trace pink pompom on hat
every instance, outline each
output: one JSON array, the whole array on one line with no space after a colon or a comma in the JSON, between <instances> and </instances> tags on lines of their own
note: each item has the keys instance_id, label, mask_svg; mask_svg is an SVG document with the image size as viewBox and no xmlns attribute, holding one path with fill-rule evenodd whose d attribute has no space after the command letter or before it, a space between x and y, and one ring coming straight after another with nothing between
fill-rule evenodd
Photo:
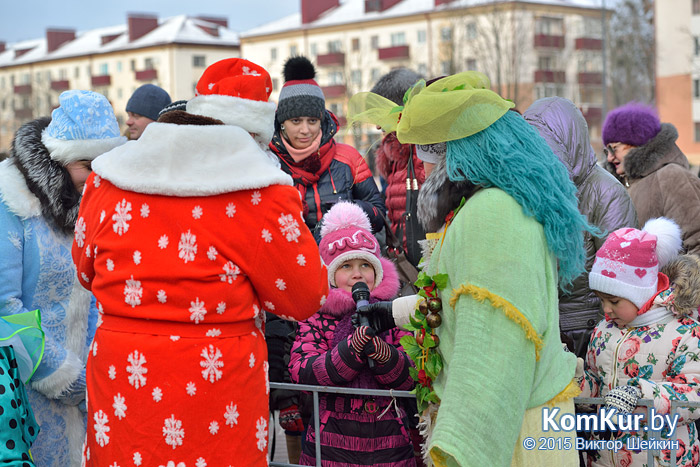
<instances>
[{"instance_id":1,"label":"pink pompom on hat","mask_svg":"<svg viewBox=\"0 0 700 467\"><path fill-rule=\"evenodd\" d=\"M383 270L380 260L380 245L371 232L371 225L369 219L363 210L356 204L346 201L342 201L335 204L323 217L323 223L321 229L321 240L319 246L321 257L324 263L328 268L328 274L331 285L335 287L335 272L345 261L353 259L365 259L373 266L375 274L375 287L381 283L383 276Z\"/></svg>"},{"instance_id":2,"label":"pink pompom on hat","mask_svg":"<svg viewBox=\"0 0 700 467\"><path fill-rule=\"evenodd\" d=\"M589 276L589 285L591 289L629 300L641 311L644 305L658 293L660 269L679 253L682 247L681 230L675 222L666 218L649 219L642 230L630 228L619 229L611 233L596 254L596 258Z\"/></svg>"}]
</instances>

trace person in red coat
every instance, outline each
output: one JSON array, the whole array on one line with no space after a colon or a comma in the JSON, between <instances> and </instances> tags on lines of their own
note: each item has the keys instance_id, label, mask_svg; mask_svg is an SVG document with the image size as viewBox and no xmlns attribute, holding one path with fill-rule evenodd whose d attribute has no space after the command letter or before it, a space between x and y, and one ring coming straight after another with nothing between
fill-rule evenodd
<instances>
[{"instance_id":1,"label":"person in red coat","mask_svg":"<svg viewBox=\"0 0 700 467\"><path fill-rule=\"evenodd\" d=\"M271 139L275 106L267 100L273 87L267 71L244 59L226 59L209 66L197 84L197 95L187 103L187 111L169 112L165 120L184 124L155 122L147 127L140 139L97 158L87 183L75 231L73 257L82 285L94 292L102 318L87 363L88 429L84 458L86 465L187 466L267 465L269 381L267 351L264 338L264 313L285 310L287 320L302 320L312 315L325 300L328 289L327 271L320 261L317 245L304 223L300 198L290 179L263 150Z\"/></svg>"}]
</instances>

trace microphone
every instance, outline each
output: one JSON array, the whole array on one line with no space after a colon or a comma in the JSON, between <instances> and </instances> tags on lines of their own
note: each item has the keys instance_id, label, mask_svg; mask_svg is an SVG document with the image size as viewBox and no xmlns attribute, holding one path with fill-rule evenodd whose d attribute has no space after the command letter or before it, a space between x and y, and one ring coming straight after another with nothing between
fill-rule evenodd
<instances>
[{"instance_id":1,"label":"microphone","mask_svg":"<svg viewBox=\"0 0 700 467\"><path fill-rule=\"evenodd\" d=\"M369 305L370 291L368 285L363 282L356 282L352 287L352 298L356 305L356 310L363 306ZM371 327L367 316L363 314L359 314L359 322L361 326ZM374 360L368 358L368 365L370 369L374 367Z\"/></svg>"}]
</instances>

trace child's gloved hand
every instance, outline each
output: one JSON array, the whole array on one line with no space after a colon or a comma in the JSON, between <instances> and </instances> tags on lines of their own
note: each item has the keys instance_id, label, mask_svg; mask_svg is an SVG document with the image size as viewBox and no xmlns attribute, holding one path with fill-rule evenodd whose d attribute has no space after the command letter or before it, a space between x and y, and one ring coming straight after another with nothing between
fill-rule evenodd
<instances>
[{"instance_id":1,"label":"child's gloved hand","mask_svg":"<svg viewBox=\"0 0 700 467\"><path fill-rule=\"evenodd\" d=\"M303 432L304 427L299 409L297 405L294 404L284 409L280 410L279 419L280 426L286 431L295 432Z\"/></svg>"},{"instance_id":2,"label":"child's gloved hand","mask_svg":"<svg viewBox=\"0 0 700 467\"><path fill-rule=\"evenodd\" d=\"M351 338L351 345L356 354L361 355L366 345L376 334L373 329L367 326L358 326L354 331Z\"/></svg>"},{"instance_id":3,"label":"child's gloved hand","mask_svg":"<svg viewBox=\"0 0 700 467\"><path fill-rule=\"evenodd\" d=\"M396 349L395 348L383 340L376 336L374 336L364 347L363 353L369 358L381 364L388 362L391 359L392 349Z\"/></svg>"},{"instance_id":4,"label":"child's gloved hand","mask_svg":"<svg viewBox=\"0 0 700 467\"><path fill-rule=\"evenodd\" d=\"M396 326L392 312L393 301L384 301L382 302L377 302L359 307L352 317L352 322L355 327L360 326L360 316L364 316L368 319L369 324L374 330L378 334L394 328Z\"/></svg>"},{"instance_id":5,"label":"child's gloved hand","mask_svg":"<svg viewBox=\"0 0 700 467\"><path fill-rule=\"evenodd\" d=\"M626 386L618 386L614 388L605 395L606 408L613 409L611 408L617 409L618 413L625 414L632 413L636 408L638 399L642 396L641 390L637 387L625 385Z\"/></svg>"}]
</instances>

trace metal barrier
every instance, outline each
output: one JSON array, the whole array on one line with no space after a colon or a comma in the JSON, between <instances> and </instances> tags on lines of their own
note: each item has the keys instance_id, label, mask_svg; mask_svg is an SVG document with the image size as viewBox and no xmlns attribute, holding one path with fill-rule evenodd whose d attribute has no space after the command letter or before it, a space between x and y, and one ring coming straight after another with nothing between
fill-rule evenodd
<instances>
[{"instance_id":1,"label":"metal barrier","mask_svg":"<svg viewBox=\"0 0 700 467\"><path fill-rule=\"evenodd\" d=\"M315 431L315 452L316 466L321 467L321 449L319 431L320 420L319 407L319 392L328 393L411 398L415 399L415 395L408 391L402 391L338 387L320 386L288 383L270 382L270 389L281 389L311 392L313 397L313 419ZM671 401L671 406L668 416L674 417L678 408L700 408L700 402L675 401ZM576 397L573 402L577 405L602 405L606 402L603 397L592 398ZM637 402L637 406L643 406L647 408L647 419L651 418L651 410L655 407L652 399L641 399ZM660 455L659 450L647 450L647 460L649 465L654 465L654 457ZM297 467L301 465L273 461L268 464L272 467ZM673 442L670 452L670 466L676 467L676 450ZM661 439L661 434L659 430L649 431L654 438ZM677 441L677 429L672 432L671 441Z\"/></svg>"}]
</instances>

